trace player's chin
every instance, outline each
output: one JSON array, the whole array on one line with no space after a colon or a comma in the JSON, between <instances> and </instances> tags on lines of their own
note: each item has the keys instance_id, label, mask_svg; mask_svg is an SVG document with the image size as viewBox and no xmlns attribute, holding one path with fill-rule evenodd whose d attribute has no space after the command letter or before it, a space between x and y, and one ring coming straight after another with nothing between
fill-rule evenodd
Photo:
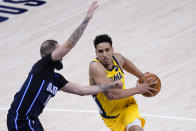
<instances>
[{"instance_id":1,"label":"player's chin","mask_svg":"<svg viewBox=\"0 0 196 131\"><path fill-rule=\"evenodd\" d=\"M107 63L103 62L104 67L108 67L110 65Z\"/></svg>"}]
</instances>

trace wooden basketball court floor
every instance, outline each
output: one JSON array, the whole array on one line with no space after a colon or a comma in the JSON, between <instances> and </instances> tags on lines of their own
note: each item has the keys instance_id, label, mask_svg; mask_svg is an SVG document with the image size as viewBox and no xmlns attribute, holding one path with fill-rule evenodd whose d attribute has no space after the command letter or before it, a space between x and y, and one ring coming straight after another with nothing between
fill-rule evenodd
<instances>
[{"instance_id":1,"label":"wooden basketball court floor","mask_svg":"<svg viewBox=\"0 0 196 131\"><path fill-rule=\"evenodd\" d=\"M88 67L90 62L95 56L93 42L96 35L105 33L110 35L113 40L115 52L119 52L133 62L144 72L152 72L158 75L162 81L162 89L158 96L151 98L147 98L140 95L135 96L139 106L141 114L146 120L145 131L196 131L196 0L99 0L100 5L82 37L75 48L63 59L64 69L60 72L69 80L84 85L88 85ZM0 23L0 98L0 131L6 131L6 115L15 94L19 89L27 75L32 65L40 58L39 51L40 44L47 39L55 39L61 44L67 39L77 26L81 23L92 0L47 0L47 3L38 7L30 7L23 4L13 4L4 2L1 0L0 4L9 6L27 8L28 12L18 15L13 15L0 13L0 16L6 16L10 18L6 21ZM91 96L85 96L83 97L61 92L59 92L48 104L40 118L41 121L46 131L108 131L99 116L98 110L97 106ZM137 78L126 73L126 86L129 88L135 86Z\"/></svg>"}]
</instances>

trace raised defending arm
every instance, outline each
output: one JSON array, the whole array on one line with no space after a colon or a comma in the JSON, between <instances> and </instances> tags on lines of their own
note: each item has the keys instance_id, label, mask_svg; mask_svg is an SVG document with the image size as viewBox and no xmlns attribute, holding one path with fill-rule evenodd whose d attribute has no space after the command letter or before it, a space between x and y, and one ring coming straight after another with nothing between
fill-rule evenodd
<instances>
[{"instance_id":1,"label":"raised defending arm","mask_svg":"<svg viewBox=\"0 0 196 131\"><path fill-rule=\"evenodd\" d=\"M84 20L79 26L72 34L66 42L61 46L52 52L52 57L53 61L61 60L76 44L78 40L79 40L87 26L92 17L94 13L94 12L98 6L97 2L93 2L88 10L87 15Z\"/></svg>"}]
</instances>

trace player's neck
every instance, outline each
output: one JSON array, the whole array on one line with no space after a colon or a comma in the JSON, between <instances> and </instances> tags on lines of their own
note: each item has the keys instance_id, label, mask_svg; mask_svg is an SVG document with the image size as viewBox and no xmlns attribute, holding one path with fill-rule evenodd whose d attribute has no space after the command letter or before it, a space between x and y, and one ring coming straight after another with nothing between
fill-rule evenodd
<instances>
[{"instance_id":1,"label":"player's neck","mask_svg":"<svg viewBox=\"0 0 196 131\"><path fill-rule=\"evenodd\" d=\"M113 61L109 64L105 64L104 66L107 70L111 70L112 69L114 64Z\"/></svg>"}]
</instances>

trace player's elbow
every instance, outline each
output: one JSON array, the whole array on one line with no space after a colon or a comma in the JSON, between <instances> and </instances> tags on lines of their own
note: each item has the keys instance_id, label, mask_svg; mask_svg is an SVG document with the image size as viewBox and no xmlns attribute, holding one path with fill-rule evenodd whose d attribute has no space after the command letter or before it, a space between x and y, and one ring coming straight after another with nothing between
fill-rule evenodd
<instances>
[{"instance_id":1,"label":"player's elbow","mask_svg":"<svg viewBox=\"0 0 196 131\"><path fill-rule=\"evenodd\" d=\"M57 49L56 54L56 58L57 60L61 60L73 47L73 44L72 43L68 43L65 45L63 45Z\"/></svg>"}]
</instances>

